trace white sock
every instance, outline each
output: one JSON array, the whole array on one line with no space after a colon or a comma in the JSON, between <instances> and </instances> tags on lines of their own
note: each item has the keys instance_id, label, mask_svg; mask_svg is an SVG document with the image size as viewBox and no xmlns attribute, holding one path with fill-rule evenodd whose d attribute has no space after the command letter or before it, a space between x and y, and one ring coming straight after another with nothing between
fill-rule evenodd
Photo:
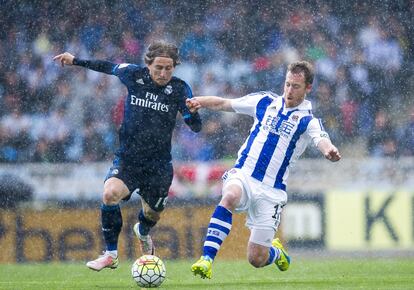
<instances>
[{"instance_id":1,"label":"white sock","mask_svg":"<svg viewBox=\"0 0 414 290\"><path fill-rule=\"evenodd\" d=\"M110 251L106 250L106 253L110 255L112 258L116 258L118 256L117 251L118 250L114 250Z\"/></svg>"}]
</instances>

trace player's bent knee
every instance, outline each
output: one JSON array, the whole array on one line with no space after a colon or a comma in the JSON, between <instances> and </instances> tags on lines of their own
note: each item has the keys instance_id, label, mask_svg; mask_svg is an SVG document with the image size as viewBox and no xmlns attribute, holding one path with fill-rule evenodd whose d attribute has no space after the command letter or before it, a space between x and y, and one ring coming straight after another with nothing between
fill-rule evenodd
<instances>
[{"instance_id":1,"label":"player's bent knee","mask_svg":"<svg viewBox=\"0 0 414 290\"><path fill-rule=\"evenodd\" d=\"M122 192L116 190L112 188L105 188L103 194L103 203L107 205L111 205L118 204L121 200L123 197Z\"/></svg>"},{"instance_id":2,"label":"player's bent knee","mask_svg":"<svg viewBox=\"0 0 414 290\"><path fill-rule=\"evenodd\" d=\"M269 257L269 248L259 245L253 243L249 243L248 250L248 260L251 265L257 268L265 266Z\"/></svg>"},{"instance_id":3,"label":"player's bent knee","mask_svg":"<svg viewBox=\"0 0 414 290\"><path fill-rule=\"evenodd\" d=\"M129 195L129 190L123 182L123 181L117 178L113 177L105 181L104 187L103 198L103 203L109 205L113 205L117 204L124 198Z\"/></svg>"},{"instance_id":4,"label":"player's bent knee","mask_svg":"<svg viewBox=\"0 0 414 290\"><path fill-rule=\"evenodd\" d=\"M223 191L223 196L221 200L220 205L221 205L226 208L232 210L237 206L239 202L241 197L241 193L233 191L225 191L224 193Z\"/></svg>"},{"instance_id":5,"label":"player's bent knee","mask_svg":"<svg viewBox=\"0 0 414 290\"><path fill-rule=\"evenodd\" d=\"M251 265L256 268L259 268L265 266L267 260L266 257L260 255L256 256L248 254L248 260Z\"/></svg>"}]
</instances>

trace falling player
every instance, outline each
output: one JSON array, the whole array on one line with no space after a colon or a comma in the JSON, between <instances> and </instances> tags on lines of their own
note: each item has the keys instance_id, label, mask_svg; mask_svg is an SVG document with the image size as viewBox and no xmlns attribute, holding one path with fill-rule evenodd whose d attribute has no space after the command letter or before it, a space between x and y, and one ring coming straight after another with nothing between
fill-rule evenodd
<instances>
[{"instance_id":1,"label":"falling player","mask_svg":"<svg viewBox=\"0 0 414 290\"><path fill-rule=\"evenodd\" d=\"M211 217L204 243L202 256L191 268L193 273L204 278L212 278L212 263L223 242L230 232L232 227L232 215L234 211L247 211L247 219L246 224L250 231L250 235L247 251L248 261L255 267L263 267L275 263L279 270L286 271L290 264L290 258L279 239L274 238L279 225L282 209L287 202L286 183L290 167L304 151L311 140L327 159L334 162L340 160L341 156L338 150L331 142L320 121L313 117L311 102L305 99L307 93L311 91L313 79L313 68L308 62L300 61L289 65L286 76L283 96L278 96L271 92L266 91L252 94L236 99L229 99L213 96L196 97L187 100L187 105L193 113L201 108L205 108L218 111L227 111L250 115L255 119L249 136L238 152L238 159L234 167L223 176L222 198Z\"/></svg>"}]
</instances>

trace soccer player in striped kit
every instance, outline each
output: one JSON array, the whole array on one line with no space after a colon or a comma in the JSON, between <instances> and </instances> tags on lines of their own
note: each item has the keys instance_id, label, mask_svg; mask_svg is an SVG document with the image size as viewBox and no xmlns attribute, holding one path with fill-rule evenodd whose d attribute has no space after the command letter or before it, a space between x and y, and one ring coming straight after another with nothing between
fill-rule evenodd
<instances>
[{"instance_id":1,"label":"soccer player in striped kit","mask_svg":"<svg viewBox=\"0 0 414 290\"><path fill-rule=\"evenodd\" d=\"M101 213L102 230L106 246L104 254L86 264L92 270L99 271L105 268L118 268L118 239L122 226L122 217L119 203L123 200L128 200L133 192L138 192L141 197L142 208L138 214L138 220L133 229L140 243L142 254L154 254L154 246L149 232L159 220L167 201L169 188L173 177L173 171L171 153L171 143L172 133L176 123L177 113L180 112L186 124L195 132L199 132L201 128L201 120L197 112L191 113L186 105L186 99L192 98L192 91L188 84L182 80L172 76L175 67L180 63L177 47L173 44L158 41L151 44L145 55L145 68L134 64L116 64L101 60L82 60L67 52L53 57L63 65L76 65L104 73L117 76L128 89L128 95L124 104L124 116L119 133L120 145L105 180Z\"/></svg>"},{"instance_id":2,"label":"soccer player in striped kit","mask_svg":"<svg viewBox=\"0 0 414 290\"><path fill-rule=\"evenodd\" d=\"M290 258L279 239L275 238L282 210L287 201L286 183L289 173L289 167L300 157L311 140L326 158L333 162L340 160L341 156L337 148L332 144L319 119L313 117L311 102L305 99L307 93L311 91L314 74L311 64L305 61L289 64L286 76L283 96L279 96L271 92L265 91L251 94L235 99L228 99L215 96L202 96L187 100L187 105L193 113L201 108L205 108L218 111L227 111L250 115L255 119L249 136L238 152L238 158L234 168L226 172L223 178L222 198L211 217L204 243L202 257L190 267L194 275L199 275L203 278L212 278L212 263L223 242L231 230L233 211L247 211L246 225L250 230L250 235L247 252L249 263L255 267L262 267L274 264L282 271L286 271L290 264Z\"/></svg>"}]
</instances>

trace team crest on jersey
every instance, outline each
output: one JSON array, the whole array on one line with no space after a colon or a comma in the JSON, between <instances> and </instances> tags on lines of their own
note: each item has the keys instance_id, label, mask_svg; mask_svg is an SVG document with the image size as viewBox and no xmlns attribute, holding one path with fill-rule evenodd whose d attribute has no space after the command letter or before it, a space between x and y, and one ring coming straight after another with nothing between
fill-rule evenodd
<instances>
[{"instance_id":1,"label":"team crest on jersey","mask_svg":"<svg viewBox=\"0 0 414 290\"><path fill-rule=\"evenodd\" d=\"M293 121L297 122L299 118L299 116L297 115L293 115L292 118Z\"/></svg>"},{"instance_id":2,"label":"team crest on jersey","mask_svg":"<svg viewBox=\"0 0 414 290\"><path fill-rule=\"evenodd\" d=\"M168 95L172 93L172 86L171 85L167 85L165 89L164 88L164 92Z\"/></svg>"},{"instance_id":3,"label":"team crest on jersey","mask_svg":"<svg viewBox=\"0 0 414 290\"><path fill-rule=\"evenodd\" d=\"M119 170L115 168L115 169L112 170L112 174L115 175L119 173Z\"/></svg>"},{"instance_id":4,"label":"team crest on jersey","mask_svg":"<svg viewBox=\"0 0 414 290\"><path fill-rule=\"evenodd\" d=\"M141 78L139 79L138 80L137 78L136 83L143 85L144 83L143 79Z\"/></svg>"}]
</instances>

